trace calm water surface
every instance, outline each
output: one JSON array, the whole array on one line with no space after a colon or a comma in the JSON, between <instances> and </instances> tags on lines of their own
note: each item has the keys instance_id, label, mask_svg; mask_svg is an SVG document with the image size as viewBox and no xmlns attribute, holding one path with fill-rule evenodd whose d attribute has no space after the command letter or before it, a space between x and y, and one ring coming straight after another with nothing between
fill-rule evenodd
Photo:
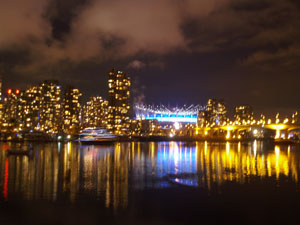
<instances>
[{"instance_id":1,"label":"calm water surface","mask_svg":"<svg viewBox=\"0 0 300 225\"><path fill-rule=\"evenodd\" d=\"M101 209L102 215L125 216L129 224L135 224L137 216L141 222L147 221L151 224L183 223L189 219L184 216L185 212L191 217L197 216L198 210L214 215L220 214L229 207L233 208L229 213L240 211L242 224L265 224L276 210L280 210L283 217L279 217L272 222L280 218L287 223L287 219L280 208L289 213L289 219L293 220L293 210L297 211L299 199L300 150L299 146L281 146L273 145L263 142L255 141L251 143L215 143L199 142L195 143L173 142L141 142L118 143L110 146L80 145L73 143L33 143L34 150L31 156L7 156L6 150L18 148L19 143L0 143L0 203L10 213L18 204L21 209L33 206L32 211L45 207L44 211L52 211L55 215L59 214L52 208L60 204L66 204L64 208L72 206L77 209L68 209L68 213L73 215L84 211L77 208L85 205L90 208L85 216L92 219L94 215L88 215L90 210ZM227 219L232 217L225 212L221 214L222 221L207 219L202 220L203 224L223 223ZM63 220L58 219L54 221L50 219L48 224L83 224L77 220ZM86 224L98 224L101 219L97 217ZM40 219L34 220L26 218L27 223L40 223ZM257 210L266 210L266 213L257 216ZM44 218L52 218L52 214L46 214ZM250 216L250 220L243 220L244 216ZM13 224L10 217L5 222ZM283 208L280 202L288 204ZM29 214L37 215L29 210ZM252 215L248 210L254 210Z\"/></svg>"}]
</instances>

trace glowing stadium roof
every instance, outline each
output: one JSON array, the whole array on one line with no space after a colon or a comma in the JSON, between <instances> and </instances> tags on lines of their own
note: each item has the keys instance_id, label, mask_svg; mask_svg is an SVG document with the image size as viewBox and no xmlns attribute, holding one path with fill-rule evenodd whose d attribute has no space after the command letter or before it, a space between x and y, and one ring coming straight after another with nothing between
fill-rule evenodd
<instances>
[{"instance_id":1,"label":"glowing stadium roof","mask_svg":"<svg viewBox=\"0 0 300 225\"><path fill-rule=\"evenodd\" d=\"M158 120L160 122L173 122L192 123L196 123L197 121L197 117L199 110L203 110L203 107L199 105L193 105L181 107L175 107L169 108L163 105L157 106L137 105L136 107L135 105L136 118L139 119L153 120L154 119Z\"/></svg>"}]
</instances>

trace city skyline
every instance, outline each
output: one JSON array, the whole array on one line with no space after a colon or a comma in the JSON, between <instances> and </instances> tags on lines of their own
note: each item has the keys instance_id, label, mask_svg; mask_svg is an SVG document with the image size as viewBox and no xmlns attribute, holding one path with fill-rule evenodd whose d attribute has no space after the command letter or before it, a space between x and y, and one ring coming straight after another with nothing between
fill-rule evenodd
<instances>
[{"instance_id":1,"label":"city skyline","mask_svg":"<svg viewBox=\"0 0 300 225\"><path fill-rule=\"evenodd\" d=\"M193 107L200 108L198 109L207 107L207 101L215 100L221 102L225 110L224 115L231 119L236 120L237 107L249 107L252 114L251 119L259 119L262 115L270 118L275 119L280 115L281 119L287 118L293 116L295 112L298 112L298 107L294 112L290 109L286 109L283 114L280 110L278 111L260 111L256 109L251 105L246 102L239 104L235 103L233 107L230 107L226 99L222 98L216 98L210 97L203 102L193 102L190 104L182 103L184 104L170 104L170 102L164 105L161 102L156 104L146 102L146 95L139 96L140 93L136 89L135 87L131 87L133 82L131 80L129 84L129 89L131 93L127 100L128 102L131 106L129 110L131 117L135 118L136 113L135 111L136 106L151 107L157 107L161 106L169 108L169 110L175 109L184 108L188 106ZM37 83L37 82L28 85L25 89L21 89L17 88L16 89L10 88L3 90L5 85L0 79L0 84L2 88L1 92L1 101L9 98L11 94L17 94L14 92L23 93L30 92L32 88L35 88L38 83L41 84L44 82L52 82L56 83L60 90L60 94L59 95L63 104L63 96L65 96L69 88L73 89L80 92L80 99L78 99L79 104L83 105L90 104L94 104L90 101L95 101L95 99L107 102L107 108L110 97L110 85L106 75L106 91L103 95L97 94L93 96L89 96L82 92L82 90L69 84L73 82L70 82L66 84L62 84L60 80L44 80ZM124 73L124 71L117 70L114 68L107 74L110 74L115 71L117 72ZM129 74L125 72L129 79L130 80ZM63 105L61 107L65 107Z\"/></svg>"},{"instance_id":2,"label":"city skyline","mask_svg":"<svg viewBox=\"0 0 300 225\"><path fill-rule=\"evenodd\" d=\"M254 224L299 224L300 180L300 63L300 0L0 0L0 224L62 224L66 225L127 224Z\"/></svg>"},{"instance_id":3,"label":"city skyline","mask_svg":"<svg viewBox=\"0 0 300 225\"><path fill-rule=\"evenodd\" d=\"M0 103L0 125L2 138L9 140L22 140L38 138L46 140L62 141L63 139L70 140L75 137L91 131L93 136L98 128L102 133L107 130L122 140L129 140L136 137L141 140L145 138L162 139L170 139L175 138L197 140L203 139L228 140L266 139L270 138L277 141L297 140L299 127L298 120L298 110L289 116L281 116L277 112L275 119L262 114L256 115L250 105L236 105L233 118L230 116L224 100L210 98L205 105L194 105L179 107L145 105L131 102L131 77L124 71L114 69L109 72L107 77L108 95L108 101L100 96L89 97L89 101L81 102L82 92L77 88L69 85L64 87L60 85L58 80L46 80L36 85L32 85L24 91L8 89L6 95Z\"/></svg>"},{"instance_id":4,"label":"city skyline","mask_svg":"<svg viewBox=\"0 0 300 225\"><path fill-rule=\"evenodd\" d=\"M62 84L70 84L80 89L87 97L96 95L105 96L106 90L106 75L112 67L121 68L132 76L132 87L138 87L137 93L145 97L145 103L179 105L197 103L203 104L210 98L225 99L229 110L233 110L236 105L248 104L260 113L271 111L287 115L299 109L300 94L295 91L299 82L299 66L297 62L299 57L299 3L293 0L283 1L218 0L209 2L192 0L176 1L141 1L133 0L125 1L86 0L68 1L48 0L30 0L25 3L20 0L0 3L0 26L2 30L0 41L0 73L3 78L4 90L8 88L23 89L37 80L60 80ZM126 20L117 18L121 13Z\"/></svg>"}]
</instances>

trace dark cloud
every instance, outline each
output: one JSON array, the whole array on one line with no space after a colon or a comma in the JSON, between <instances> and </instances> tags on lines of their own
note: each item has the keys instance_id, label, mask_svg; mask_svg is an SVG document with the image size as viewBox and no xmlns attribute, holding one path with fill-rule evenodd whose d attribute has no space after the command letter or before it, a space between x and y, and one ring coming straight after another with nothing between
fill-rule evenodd
<instances>
[{"instance_id":1,"label":"dark cloud","mask_svg":"<svg viewBox=\"0 0 300 225\"><path fill-rule=\"evenodd\" d=\"M256 12L264 10L272 6L272 2L267 0L235 0L231 2L231 6L234 10L241 11L251 11Z\"/></svg>"},{"instance_id":2,"label":"dark cloud","mask_svg":"<svg viewBox=\"0 0 300 225\"><path fill-rule=\"evenodd\" d=\"M10 0L0 1L0 26L1 30L0 43L0 72L7 75L6 81L9 86L19 84L24 86L38 79L55 78L67 83L73 82L89 95L97 92L106 93L106 73L113 67L126 69L134 76L138 69L141 83L147 87L145 97L154 102L176 101L205 102L208 97L215 96L227 99L231 105L241 102L248 102L260 108L267 107L279 108L282 104L289 108L296 107L299 94L293 94L291 90L285 91L285 98L274 101L269 100L283 84L295 86L296 81L300 82L298 77L300 52L300 6L298 0L212 0L208 1L190 0L113 0ZM279 77L282 73L293 82L285 82ZM272 85L267 84L273 76ZM90 80L99 81L91 84Z\"/></svg>"},{"instance_id":3,"label":"dark cloud","mask_svg":"<svg viewBox=\"0 0 300 225\"><path fill-rule=\"evenodd\" d=\"M51 26L52 33L52 37L55 39L60 40L62 41L66 35L67 35L71 32L71 28L73 20L79 15L81 10L86 6L88 5L90 1L88 0L66 0L62 1L58 0L51 0L46 8L44 16L46 20L48 20Z\"/></svg>"}]
</instances>

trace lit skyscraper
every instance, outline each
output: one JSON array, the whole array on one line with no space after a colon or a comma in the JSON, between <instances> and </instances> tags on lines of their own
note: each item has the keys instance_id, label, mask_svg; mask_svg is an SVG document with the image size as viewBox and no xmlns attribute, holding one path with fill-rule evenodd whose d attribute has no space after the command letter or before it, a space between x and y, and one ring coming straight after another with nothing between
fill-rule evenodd
<instances>
[{"instance_id":1,"label":"lit skyscraper","mask_svg":"<svg viewBox=\"0 0 300 225\"><path fill-rule=\"evenodd\" d=\"M82 112L81 121L82 119L82 126L83 128L90 127L107 127L108 106L108 101L104 100L101 96L97 96L95 97L91 97L89 101L84 105Z\"/></svg>"},{"instance_id":2,"label":"lit skyscraper","mask_svg":"<svg viewBox=\"0 0 300 225\"><path fill-rule=\"evenodd\" d=\"M206 110L208 114L210 124L221 125L226 119L226 113L227 113L225 105L224 100L216 99L209 99L207 104L206 106Z\"/></svg>"},{"instance_id":3,"label":"lit skyscraper","mask_svg":"<svg viewBox=\"0 0 300 225\"><path fill-rule=\"evenodd\" d=\"M251 120L249 121L253 120L253 111L251 106L247 105L243 105L235 107L235 113L234 117L237 122L242 123L246 123L244 122Z\"/></svg>"},{"instance_id":4,"label":"lit skyscraper","mask_svg":"<svg viewBox=\"0 0 300 225\"><path fill-rule=\"evenodd\" d=\"M0 73L0 127L2 125L3 121L3 109L2 94L2 77Z\"/></svg>"},{"instance_id":5,"label":"lit skyscraper","mask_svg":"<svg viewBox=\"0 0 300 225\"><path fill-rule=\"evenodd\" d=\"M27 130L27 129L32 130L30 129L38 130L39 128L39 117L40 113L41 97L41 91L39 86L32 86L27 89L27 90L23 92L21 96L21 100L23 107L23 113L24 129Z\"/></svg>"},{"instance_id":6,"label":"lit skyscraper","mask_svg":"<svg viewBox=\"0 0 300 225\"><path fill-rule=\"evenodd\" d=\"M202 128L207 126L208 125L210 120L208 111L204 110L199 110L197 118L197 126Z\"/></svg>"},{"instance_id":7,"label":"lit skyscraper","mask_svg":"<svg viewBox=\"0 0 300 225\"><path fill-rule=\"evenodd\" d=\"M63 108L63 127L65 132L73 134L74 133L78 132L80 128L80 98L83 94L77 89L70 86L66 88L65 93Z\"/></svg>"},{"instance_id":8,"label":"lit skyscraper","mask_svg":"<svg viewBox=\"0 0 300 225\"><path fill-rule=\"evenodd\" d=\"M108 120L108 124L107 126L109 130L111 130L117 134L127 134L129 126L130 94L130 79L128 75L121 71L112 70L109 74L108 84L109 88L109 103Z\"/></svg>"},{"instance_id":9,"label":"lit skyscraper","mask_svg":"<svg viewBox=\"0 0 300 225\"><path fill-rule=\"evenodd\" d=\"M2 77L0 73L0 104L2 101Z\"/></svg>"},{"instance_id":10,"label":"lit skyscraper","mask_svg":"<svg viewBox=\"0 0 300 225\"><path fill-rule=\"evenodd\" d=\"M12 89L8 89L7 94L7 98L4 99L3 106L3 112L2 125L6 131L11 131L19 125L20 121L19 122L20 118L19 116L20 114L20 92L18 89L14 91Z\"/></svg>"},{"instance_id":11,"label":"lit skyscraper","mask_svg":"<svg viewBox=\"0 0 300 225\"><path fill-rule=\"evenodd\" d=\"M62 118L61 113L61 89L59 85L58 86L58 81L57 81L48 80L43 82L40 86L41 95L40 114L39 116L40 120L40 127L41 131L48 131L52 133L56 133L59 131Z\"/></svg>"}]
</instances>

